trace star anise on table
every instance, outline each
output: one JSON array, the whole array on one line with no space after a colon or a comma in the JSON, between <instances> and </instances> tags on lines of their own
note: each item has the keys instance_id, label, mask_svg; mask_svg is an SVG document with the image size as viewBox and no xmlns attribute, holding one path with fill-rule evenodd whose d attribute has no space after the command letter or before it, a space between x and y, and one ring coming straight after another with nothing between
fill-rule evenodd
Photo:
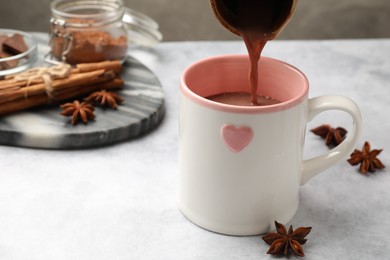
<instances>
[{"instance_id":1,"label":"star anise on table","mask_svg":"<svg viewBox=\"0 0 390 260\"><path fill-rule=\"evenodd\" d=\"M376 172L376 169L384 169L385 167L383 164L377 157L382 151L382 149L377 149L371 150L371 146L370 146L369 142L366 141L363 146L362 151L355 149L353 153L351 155L349 160L348 161L350 164L354 166L360 164L360 166L359 170L362 174L366 174L369 172L373 173Z\"/></svg>"},{"instance_id":2,"label":"star anise on table","mask_svg":"<svg viewBox=\"0 0 390 260\"><path fill-rule=\"evenodd\" d=\"M83 123L87 124L89 119L93 119L95 118L94 111L94 107L90 104L86 102L81 102L81 103L77 100L76 100L71 103L66 103L60 106L63 110L60 114L67 117L71 116L72 118L71 124L73 125L77 124L77 122L81 120Z\"/></svg>"},{"instance_id":3,"label":"star anise on table","mask_svg":"<svg viewBox=\"0 0 390 260\"><path fill-rule=\"evenodd\" d=\"M267 253L274 255L283 255L288 256L291 250L295 255L303 257L304 253L302 245L306 243L307 239L304 238L311 232L311 227L300 227L294 231L292 226L290 225L288 232L284 225L279 223L275 220L275 225L277 233L270 233L262 237L262 238L267 244L271 245Z\"/></svg>"},{"instance_id":4,"label":"star anise on table","mask_svg":"<svg viewBox=\"0 0 390 260\"><path fill-rule=\"evenodd\" d=\"M118 94L104 90L100 90L102 91L98 91L94 92L88 96L85 100L89 102L93 102L100 105L101 106L109 107L113 109L116 109L118 105L122 103L124 101Z\"/></svg>"},{"instance_id":5,"label":"star anise on table","mask_svg":"<svg viewBox=\"0 0 390 260\"><path fill-rule=\"evenodd\" d=\"M326 140L325 143L328 147L333 147L339 145L344 139L347 133L347 130L341 127L333 128L329 125L325 124L327 125L322 125L310 131Z\"/></svg>"}]
</instances>

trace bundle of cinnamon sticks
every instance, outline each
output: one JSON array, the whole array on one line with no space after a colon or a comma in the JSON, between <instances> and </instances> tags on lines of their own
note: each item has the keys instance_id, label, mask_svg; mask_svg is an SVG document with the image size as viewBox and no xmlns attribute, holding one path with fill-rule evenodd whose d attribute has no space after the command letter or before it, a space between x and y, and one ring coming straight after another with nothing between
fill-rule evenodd
<instances>
[{"instance_id":1,"label":"bundle of cinnamon sticks","mask_svg":"<svg viewBox=\"0 0 390 260\"><path fill-rule=\"evenodd\" d=\"M57 103L60 101L69 99L88 94L100 89L112 89L124 87L124 81L118 77L123 65L118 61L103 61L105 62L93 63L79 64L74 67L65 67L69 65L50 69L43 68L33 69L24 73L7 76L4 80L0 80L0 115L2 115L43 105ZM58 69L59 74L50 72Z\"/></svg>"}]
</instances>

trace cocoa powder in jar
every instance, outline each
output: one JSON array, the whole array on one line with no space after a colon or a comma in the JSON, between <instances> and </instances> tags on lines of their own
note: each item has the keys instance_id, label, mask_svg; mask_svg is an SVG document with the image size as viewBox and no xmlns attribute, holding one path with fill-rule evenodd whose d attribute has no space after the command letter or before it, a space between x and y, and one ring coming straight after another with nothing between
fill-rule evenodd
<instances>
[{"instance_id":1,"label":"cocoa powder in jar","mask_svg":"<svg viewBox=\"0 0 390 260\"><path fill-rule=\"evenodd\" d=\"M123 36L123 35L116 38L107 32L98 30L87 30L73 31L69 28L67 33L71 33L72 38L69 51L65 55L65 61L70 64L97 62L107 60L121 60L125 57L127 50L127 37ZM57 59L61 61L64 48L66 48L67 40L61 37L55 37L52 42L52 55Z\"/></svg>"},{"instance_id":2,"label":"cocoa powder in jar","mask_svg":"<svg viewBox=\"0 0 390 260\"><path fill-rule=\"evenodd\" d=\"M51 14L50 24L51 26L51 35L50 44L52 57L60 61L63 61L71 64L80 63L98 62L108 60L123 60L127 52L127 41L128 33L126 23L122 20L125 13L125 8L122 1L93 0L55 0L50 4Z\"/></svg>"}]
</instances>

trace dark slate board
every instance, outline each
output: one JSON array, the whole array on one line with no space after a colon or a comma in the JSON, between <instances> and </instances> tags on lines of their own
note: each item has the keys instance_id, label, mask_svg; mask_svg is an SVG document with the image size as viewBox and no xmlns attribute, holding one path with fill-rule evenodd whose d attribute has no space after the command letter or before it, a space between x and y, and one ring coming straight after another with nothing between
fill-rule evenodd
<instances>
[{"instance_id":1,"label":"dark slate board","mask_svg":"<svg viewBox=\"0 0 390 260\"><path fill-rule=\"evenodd\" d=\"M125 88L116 92L126 101L115 110L104 109L97 107L95 111L96 120L91 122L86 125L79 123L73 127L70 123L70 119L58 114L62 111L58 106L44 107L12 114L0 117L0 144L14 146L54 149L69 149L86 148L106 145L130 139L148 132L159 124L164 116L165 109L164 102L164 94L160 83L156 76L142 64L132 57L128 57L124 65L124 69L121 75L125 82Z\"/></svg>"}]
</instances>

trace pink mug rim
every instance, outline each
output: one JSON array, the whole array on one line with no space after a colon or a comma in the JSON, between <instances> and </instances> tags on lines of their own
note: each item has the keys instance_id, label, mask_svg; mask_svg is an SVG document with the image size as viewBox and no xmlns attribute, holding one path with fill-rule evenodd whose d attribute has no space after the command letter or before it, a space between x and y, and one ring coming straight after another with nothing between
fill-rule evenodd
<instances>
[{"instance_id":1,"label":"pink mug rim","mask_svg":"<svg viewBox=\"0 0 390 260\"><path fill-rule=\"evenodd\" d=\"M209 100L195 93L187 86L186 79L188 75L194 67L217 60L232 60L249 59L247 55L239 54L235 54L231 55L221 55L209 57L198 61L193 63L186 68L183 72L180 81L180 88L183 94L200 105L208 108L225 112L234 113L252 114L263 113L269 113L281 111L286 110L295 106L299 104L303 101L307 99L308 92L309 86L309 82L307 77L301 70L294 66L283 61L276 59L262 56L261 59L266 60L273 61L284 65L288 67L293 71L303 78L304 84L300 92L294 97L286 101L277 104L264 106L240 106L224 104Z\"/></svg>"}]
</instances>

